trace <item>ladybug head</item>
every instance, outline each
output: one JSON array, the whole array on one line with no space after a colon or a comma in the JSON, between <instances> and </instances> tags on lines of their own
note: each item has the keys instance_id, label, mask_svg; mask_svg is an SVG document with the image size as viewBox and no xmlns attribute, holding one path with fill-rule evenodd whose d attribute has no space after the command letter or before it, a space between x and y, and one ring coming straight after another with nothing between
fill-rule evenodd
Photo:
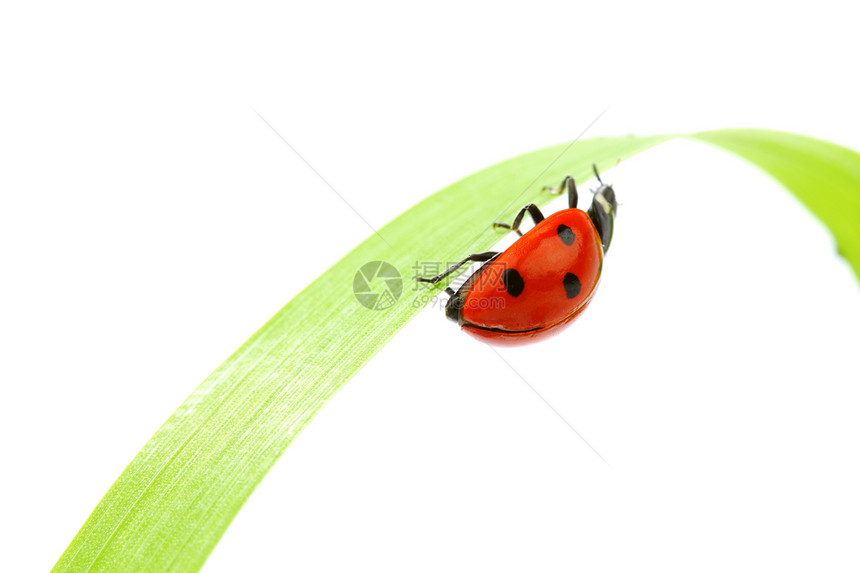
<instances>
[{"instance_id":1,"label":"ladybug head","mask_svg":"<svg viewBox=\"0 0 860 573\"><path fill-rule=\"evenodd\" d=\"M595 163L593 165L593 169L595 176L600 184L600 187L594 192L595 200L601 203L606 202L605 211L614 213L617 209L617 202L614 190L612 185L605 184L602 180ZM599 195L603 197L603 199L598 199Z\"/></svg>"},{"instance_id":2,"label":"ladybug head","mask_svg":"<svg viewBox=\"0 0 860 573\"><path fill-rule=\"evenodd\" d=\"M598 197L602 197L603 201L605 201L609 208L606 210L614 212L617 210L618 203L617 202L615 192L611 185L602 184L595 192L595 200L602 202Z\"/></svg>"},{"instance_id":3,"label":"ladybug head","mask_svg":"<svg viewBox=\"0 0 860 573\"><path fill-rule=\"evenodd\" d=\"M592 221L601 239L604 252L608 251L612 236L614 220L618 205L615 193L613 187L602 182L595 164L594 171L600 185L594 193L593 200L588 212L589 217Z\"/></svg>"}]
</instances>

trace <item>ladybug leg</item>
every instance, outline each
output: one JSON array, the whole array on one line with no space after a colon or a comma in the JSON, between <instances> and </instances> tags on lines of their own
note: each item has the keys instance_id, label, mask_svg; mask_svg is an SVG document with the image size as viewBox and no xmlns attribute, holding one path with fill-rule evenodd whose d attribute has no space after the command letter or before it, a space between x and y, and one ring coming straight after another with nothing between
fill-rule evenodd
<instances>
[{"instance_id":1,"label":"ladybug leg","mask_svg":"<svg viewBox=\"0 0 860 573\"><path fill-rule=\"evenodd\" d=\"M485 252L472 254L455 264L436 276L428 278L424 277L416 277L417 282L426 282L435 284L447 276L453 273L463 265L469 262L485 262L490 260L499 255L499 252L489 251Z\"/></svg>"},{"instance_id":2,"label":"ladybug leg","mask_svg":"<svg viewBox=\"0 0 860 573\"><path fill-rule=\"evenodd\" d=\"M576 187L575 181L572 177L568 176L565 180L567 184L567 189L569 205L569 209L576 209L578 202L578 195Z\"/></svg>"},{"instance_id":3,"label":"ladybug leg","mask_svg":"<svg viewBox=\"0 0 860 573\"><path fill-rule=\"evenodd\" d=\"M557 195L567 192L569 205L569 208L573 209L577 207L578 199L578 195L574 178L568 175L561 183L558 187L547 186L543 187L542 191Z\"/></svg>"},{"instance_id":4,"label":"ladybug leg","mask_svg":"<svg viewBox=\"0 0 860 573\"><path fill-rule=\"evenodd\" d=\"M505 223L497 222L493 222L493 229L504 228L516 232L520 237L523 233L519 231L519 227L527 211L531 216L535 224L540 223L544 218L544 217L539 208L534 204L530 203L522 208L515 217L513 224L509 225Z\"/></svg>"},{"instance_id":5,"label":"ladybug leg","mask_svg":"<svg viewBox=\"0 0 860 573\"><path fill-rule=\"evenodd\" d=\"M541 191L542 192L548 193L556 195L560 195L564 192L566 180L571 176L567 176L560 185L554 187L554 186L547 185L542 188Z\"/></svg>"}]
</instances>

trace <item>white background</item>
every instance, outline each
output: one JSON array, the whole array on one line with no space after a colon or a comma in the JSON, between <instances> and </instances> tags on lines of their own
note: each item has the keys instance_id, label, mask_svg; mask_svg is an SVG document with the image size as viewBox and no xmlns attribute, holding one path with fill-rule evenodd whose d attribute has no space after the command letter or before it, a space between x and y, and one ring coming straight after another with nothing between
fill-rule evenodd
<instances>
[{"instance_id":1,"label":"white background","mask_svg":"<svg viewBox=\"0 0 860 573\"><path fill-rule=\"evenodd\" d=\"M116 476L170 413L219 363L285 302L369 234L369 229L251 110L256 109L376 228L432 192L482 167L542 146L571 140L609 105L588 136L746 126L799 131L860 149L857 18L840 3L817 2L803 12L783 3L423 3L326 3L280 5L19 3L0 12L0 311L1 569L44 572L52 565ZM499 357L430 310L420 315L340 392L295 442L245 506L208 561L204 571L578 571L857 570L860 500L857 282L826 230L770 178L726 154L692 142L672 142L607 172L623 204L600 291L588 312L568 332L544 344L500 353L612 466L605 465Z\"/></svg>"}]
</instances>

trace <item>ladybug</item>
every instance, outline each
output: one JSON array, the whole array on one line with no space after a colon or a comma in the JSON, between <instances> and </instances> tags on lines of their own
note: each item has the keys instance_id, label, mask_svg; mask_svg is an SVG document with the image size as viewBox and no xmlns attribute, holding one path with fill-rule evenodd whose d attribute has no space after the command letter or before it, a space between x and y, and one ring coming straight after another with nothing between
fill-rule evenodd
<instances>
[{"instance_id":1,"label":"ladybug","mask_svg":"<svg viewBox=\"0 0 860 573\"><path fill-rule=\"evenodd\" d=\"M417 277L420 282L437 283L469 262L486 262L456 292L449 287L445 290L450 296L445 308L446 317L459 324L462 330L486 342L506 344L522 344L554 335L575 320L591 301L599 282L604 256L610 245L617 206L616 196L612 186L602 183L595 164L594 172L600 185L587 212L577 209L578 195L574 179L568 175L556 188L545 188L556 194L567 192L569 207L545 218L537 206L530 203L520 210L511 224L495 222L493 229L503 228L518 233L521 237L504 252L489 251L470 255L433 278ZM535 226L524 234L518 229L527 212L534 220Z\"/></svg>"}]
</instances>

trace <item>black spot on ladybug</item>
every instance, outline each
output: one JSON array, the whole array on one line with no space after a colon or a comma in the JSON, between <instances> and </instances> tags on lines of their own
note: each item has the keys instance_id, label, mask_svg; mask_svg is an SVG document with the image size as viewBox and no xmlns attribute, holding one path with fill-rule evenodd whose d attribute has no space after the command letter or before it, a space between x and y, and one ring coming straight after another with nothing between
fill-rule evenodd
<instances>
[{"instance_id":1,"label":"black spot on ladybug","mask_svg":"<svg viewBox=\"0 0 860 573\"><path fill-rule=\"evenodd\" d=\"M582 285L579 279L575 274L571 273L567 273L564 277L563 282L564 288L569 299L573 299L580 293Z\"/></svg>"},{"instance_id":2,"label":"black spot on ladybug","mask_svg":"<svg viewBox=\"0 0 860 573\"><path fill-rule=\"evenodd\" d=\"M576 238L575 234L569 226L563 225L559 225L557 228L557 233L561 239L564 244L569 246L574 244Z\"/></svg>"},{"instance_id":3,"label":"black spot on ladybug","mask_svg":"<svg viewBox=\"0 0 860 573\"><path fill-rule=\"evenodd\" d=\"M502 277L506 291L514 297L518 297L524 290L524 280L517 270L513 269L506 269L503 273Z\"/></svg>"}]
</instances>

